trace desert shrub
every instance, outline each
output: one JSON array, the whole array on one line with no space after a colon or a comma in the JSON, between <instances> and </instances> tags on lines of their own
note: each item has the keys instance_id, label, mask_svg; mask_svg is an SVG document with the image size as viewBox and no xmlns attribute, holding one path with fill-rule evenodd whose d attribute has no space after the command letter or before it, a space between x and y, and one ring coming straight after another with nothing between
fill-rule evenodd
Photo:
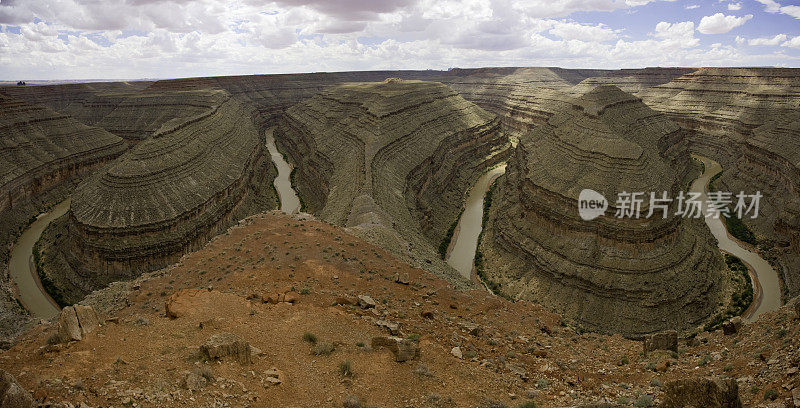
<instances>
[{"instance_id":1,"label":"desert shrub","mask_svg":"<svg viewBox=\"0 0 800 408\"><path fill-rule=\"evenodd\" d=\"M317 338L315 334L308 332L307 332L303 334L303 339L304 341L312 344L316 344L317 342Z\"/></svg>"}]
</instances>

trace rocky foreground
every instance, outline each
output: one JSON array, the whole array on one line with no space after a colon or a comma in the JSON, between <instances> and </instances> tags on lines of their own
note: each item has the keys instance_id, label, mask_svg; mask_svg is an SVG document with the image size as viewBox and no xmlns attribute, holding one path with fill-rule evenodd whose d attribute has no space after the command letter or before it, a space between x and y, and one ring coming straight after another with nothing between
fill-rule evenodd
<instances>
[{"instance_id":1,"label":"rocky foreground","mask_svg":"<svg viewBox=\"0 0 800 408\"><path fill-rule=\"evenodd\" d=\"M646 344L616 335L582 334L561 324L560 317L526 301L510 302L481 291L457 291L447 282L393 259L388 253L324 222L274 213L253 216L170 267L126 283L117 283L86 298L85 307L64 310L58 323L38 325L15 346L0 354L0 366L17 380L4 376L0 391L13 397L30 390L31 398L47 406L253 406L516 407L620 406L719 407L754 406L792 407L800 403L800 377L798 373L800 334L797 312L785 307L747 326L727 326L727 332L704 333L685 343L667 332L647 339Z\"/></svg>"}]
</instances>

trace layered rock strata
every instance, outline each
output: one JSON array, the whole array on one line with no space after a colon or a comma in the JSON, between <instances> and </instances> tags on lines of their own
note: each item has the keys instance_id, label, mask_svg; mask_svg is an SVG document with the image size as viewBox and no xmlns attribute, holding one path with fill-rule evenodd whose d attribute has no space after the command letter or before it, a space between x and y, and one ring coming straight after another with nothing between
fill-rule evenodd
<instances>
[{"instance_id":1,"label":"layered rock strata","mask_svg":"<svg viewBox=\"0 0 800 408\"><path fill-rule=\"evenodd\" d=\"M114 280L133 277L143 272L163 267L174 262L184 253L198 249L212 237L245 216L276 207L277 201L271 186L275 171L266 154L264 135L253 121L253 110L220 90L212 98L218 102L210 109L187 120L167 122L149 138L142 141L105 170L94 175L75 189L70 212L45 233L44 239L53 243L44 249L47 272L74 302L91 290Z\"/></svg>"},{"instance_id":2,"label":"layered rock strata","mask_svg":"<svg viewBox=\"0 0 800 408\"><path fill-rule=\"evenodd\" d=\"M414 263L430 265L439 272L451 270L436 256L435 248L458 216L466 191L486 169L504 158L509 144L496 117L467 101L445 85L431 82L388 80L382 83L353 83L332 87L288 110L281 120L275 134L278 145L295 167L293 182L307 210L330 222L355 228L393 250L413 259Z\"/></svg>"},{"instance_id":3,"label":"layered rock strata","mask_svg":"<svg viewBox=\"0 0 800 408\"><path fill-rule=\"evenodd\" d=\"M43 106L30 104L19 99L0 95L0 155L0 238L0 270L2 274L0 285L0 340L15 333L23 319L24 312L14 298L9 282L7 267L11 245L31 220L49 206L65 198L78 179L87 172L112 160L124 152L125 145L122 139L99 128L87 126Z\"/></svg>"},{"instance_id":4,"label":"layered rock strata","mask_svg":"<svg viewBox=\"0 0 800 408\"><path fill-rule=\"evenodd\" d=\"M483 275L506 295L537 302L552 308L587 329L636 337L666 329L691 330L716 311L727 295L723 277L724 265L703 220L676 216L676 202L670 203L666 218L662 218L663 210L654 208L654 216L647 218L650 192L675 198L689 183L691 167L684 130L664 116L650 109L637 98L613 86L600 86L572 102L521 139L496 190L480 249L484 260ZM609 206L603 216L587 222L578 216L578 197L583 189L593 189L608 198ZM621 192L642 192L646 194L639 218L614 216L621 206L615 201Z\"/></svg>"},{"instance_id":5,"label":"layered rock strata","mask_svg":"<svg viewBox=\"0 0 800 408\"><path fill-rule=\"evenodd\" d=\"M800 174L800 158L797 153L800 142L800 130L798 126L798 110L800 106L800 69L742 68L704 68L663 85L654 87L640 93L643 100L654 109L661 111L690 131L691 149L714 159L722 164L723 172L715 187L724 191L754 193L759 190L763 195L757 219L746 217L742 220L755 234L759 241L774 249L772 254L778 262L777 270L781 271L791 298L800 293L800 233L800 186L797 179Z\"/></svg>"}]
</instances>

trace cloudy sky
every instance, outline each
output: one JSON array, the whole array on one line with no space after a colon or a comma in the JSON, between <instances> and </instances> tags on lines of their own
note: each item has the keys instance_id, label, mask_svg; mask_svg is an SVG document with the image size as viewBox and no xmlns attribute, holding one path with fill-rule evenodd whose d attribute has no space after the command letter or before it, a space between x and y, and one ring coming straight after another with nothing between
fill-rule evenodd
<instances>
[{"instance_id":1,"label":"cloudy sky","mask_svg":"<svg viewBox=\"0 0 800 408\"><path fill-rule=\"evenodd\" d=\"M452 67L509 66L550 66L600 68L660 66L800 66L800 3L781 0L277 0L0 0L0 80L35 79L111 79L158 78L218 75L383 69L446 69Z\"/></svg>"}]
</instances>

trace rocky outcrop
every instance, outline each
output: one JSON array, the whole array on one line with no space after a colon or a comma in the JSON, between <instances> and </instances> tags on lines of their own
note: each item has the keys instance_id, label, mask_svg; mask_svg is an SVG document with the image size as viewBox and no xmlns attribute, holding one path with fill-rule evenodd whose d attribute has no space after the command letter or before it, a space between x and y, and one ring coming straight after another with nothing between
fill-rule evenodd
<instances>
[{"instance_id":1,"label":"rocky outcrop","mask_svg":"<svg viewBox=\"0 0 800 408\"><path fill-rule=\"evenodd\" d=\"M125 145L122 139L100 128L87 126L41 105L34 105L16 98L0 95L0 198L0 339L11 337L24 326L26 313L13 296L6 265L9 259L11 245L26 226L46 208L64 199L78 180L90 171L96 169L114 159L125 151Z\"/></svg>"},{"instance_id":2,"label":"rocky outcrop","mask_svg":"<svg viewBox=\"0 0 800 408\"><path fill-rule=\"evenodd\" d=\"M151 137L138 144L111 166L80 184L74 193L70 212L45 233L44 239L52 240L52 247L43 248L45 269L51 279L76 301L90 291L115 280L133 277L143 272L161 268L175 261L188 251L196 250L212 237L247 215L273 208L277 203L270 185L275 173L266 156L264 135L254 123L252 109L220 91L214 91L209 97L218 102L210 109L184 121L168 121Z\"/></svg>"},{"instance_id":3,"label":"rocky outcrop","mask_svg":"<svg viewBox=\"0 0 800 408\"><path fill-rule=\"evenodd\" d=\"M800 158L797 154L797 145L800 138L800 117L797 112L800 101L800 69L746 68L703 68L662 85L655 86L639 94L649 106L665 113L690 131L690 148L719 162L724 170L715 187L724 191L753 193L759 190L762 194L758 219L746 217L742 221L753 230L759 241L775 247L772 254L781 262L777 269L783 273L790 297L800 292L800 237Z\"/></svg>"},{"instance_id":4,"label":"rocky outcrop","mask_svg":"<svg viewBox=\"0 0 800 408\"><path fill-rule=\"evenodd\" d=\"M278 146L295 166L293 183L307 210L330 222L354 228L380 245L411 258L413 263L429 265L438 272L451 271L438 258L435 248L458 216L466 191L486 169L506 157L508 142L496 117L469 102L441 83L413 81L389 81L382 83L355 83L332 87L287 110L275 133Z\"/></svg>"},{"instance_id":5,"label":"rocky outcrop","mask_svg":"<svg viewBox=\"0 0 800 408\"><path fill-rule=\"evenodd\" d=\"M681 408L696 407L719 408L742 408L742 403L739 396L738 385L735 379L725 378L689 378L680 380L673 381L666 384L664 399L659 406L661 408Z\"/></svg>"},{"instance_id":6,"label":"rocky outcrop","mask_svg":"<svg viewBox=\"0 0 800 408\"><path fill-rule=\"evenodd\" d=\"M521 139L496 190L481 247L484 263L484 276L504 294L541 303L590 330L623 334L633 337L668 329L689 330L701 323L724 301L723 263L703 220L676 216L677 200L670 203L664 219L662 210L655 208L653 216L647 219L650 192L674 198L688 186L691 166L684 131L664 116L650 109L637 98L612 86L601 86L579 98ZM583 189L595 190L608 198L609 204L603 216L586 222L578 214L578 196ZM617 218L616 214L620 207L615 201L621 192L644 192L648 198L642 203L640 217Z\"/></svg>"},{"instance_id":7,"label":"rocky outcrop","mask_svg":"<svg viewBox=\"0 0 800 408\"><path fill-rule=\"evenodd\" d=\"M21 386L11 374L3 370L0 370L0 407L7 408L30 408L34 407L34 400L30 393Z\"/></svg>"},{"instance_id":8,"label":"rocky outcrop","mask_svg":"<svg viewBox=\"0 0 800 408\"><path fill-rule=\"evenodd\" d=\"M67 306L63 308L58 317L58 336L61 341L65 342L82 340L84 336L92 332L100 326L100 320L93 307L89 306L77 304L73 306Z\"/></svg>"},{"instance_id":9,"label":"rocky outcrop","mask_svg":"<svg viewBox=\"0 0 800 408\"><path fill-rule=\"evenodd\" d=\"M251 347L248 343L235 334L225 332L213 335L200 347L200 354L207 360L213 361L229 357L233 358L241 364L248 364L252 363Z\"/></svg>"}]
</instances>

